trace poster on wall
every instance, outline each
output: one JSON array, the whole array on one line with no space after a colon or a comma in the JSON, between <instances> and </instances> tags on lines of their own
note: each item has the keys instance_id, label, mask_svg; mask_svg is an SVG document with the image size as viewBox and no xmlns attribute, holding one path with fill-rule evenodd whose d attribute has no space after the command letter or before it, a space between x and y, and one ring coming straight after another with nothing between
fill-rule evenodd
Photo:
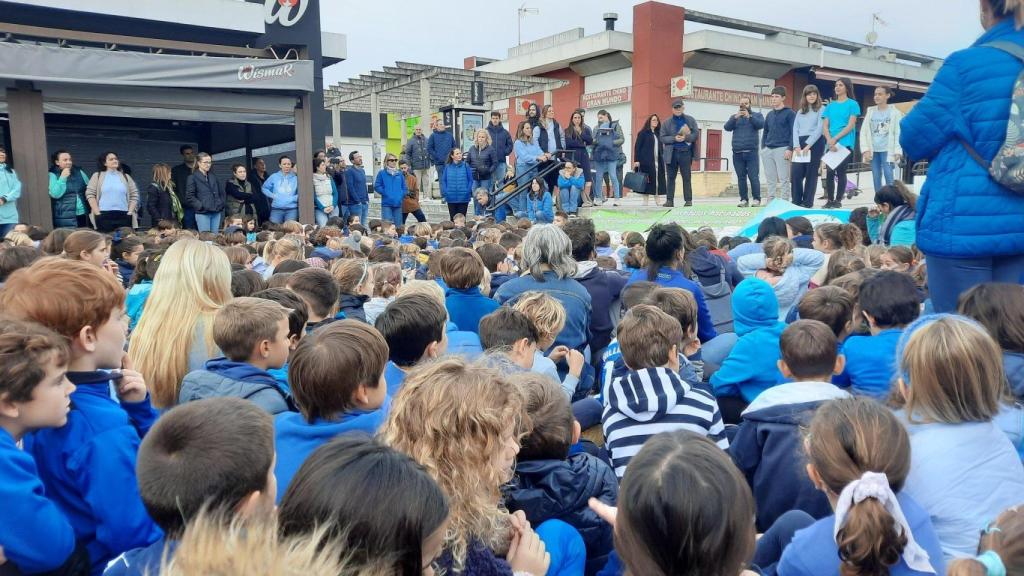
<instances>
[{"instance_id":1,"label":"poster on wall","mask_svg":"<svg viewBox=\"0 0 1024 576\"><path fill-rule=\"evenodd\" d=\"M461 129L461 145L464 150L472 145L477 131L483 128L483 115L478 113L460 113Z\"/></svg>"}]
</instances>

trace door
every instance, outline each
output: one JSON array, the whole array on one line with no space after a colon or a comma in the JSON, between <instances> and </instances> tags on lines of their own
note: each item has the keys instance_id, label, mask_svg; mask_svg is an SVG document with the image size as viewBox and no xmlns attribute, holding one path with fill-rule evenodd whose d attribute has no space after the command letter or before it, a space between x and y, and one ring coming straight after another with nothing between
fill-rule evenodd
<instances>
[{"instance_id":1,"label":"door","mask_svg":"<svg viewBox=\"0 0 1024 576\"><path fill-rule=\"evenodd\" d=\"M705 155L707 158L705 165L705 171L721 171L722 167L721 157L722 135L722 130L711 129L707 131L707 143L706 147L707 151Z\"/></svg>"}]
</instances>

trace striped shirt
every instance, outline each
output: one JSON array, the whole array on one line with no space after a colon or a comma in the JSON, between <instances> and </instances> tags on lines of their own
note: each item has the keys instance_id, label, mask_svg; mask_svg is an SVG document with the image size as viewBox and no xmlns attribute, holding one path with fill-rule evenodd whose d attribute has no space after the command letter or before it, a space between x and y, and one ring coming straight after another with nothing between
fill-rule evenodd
<instances>
[{"instance_id":1,"label":"striped shirt","mask_svg":"<svg viewBox=\"0 0 1024 576\"><path fill-rule=\"evenodd\" d=\"M715 398L709 393L696 389L668 368L650 368L631 372L624 377L614 379L606 391L605 406L602 417L604 433L616 475L621 479L629 462L649 437L665 431L687 430L706 435L722 449L727 449L729 445L721 415Z\"/></svg>"}]
</instances>

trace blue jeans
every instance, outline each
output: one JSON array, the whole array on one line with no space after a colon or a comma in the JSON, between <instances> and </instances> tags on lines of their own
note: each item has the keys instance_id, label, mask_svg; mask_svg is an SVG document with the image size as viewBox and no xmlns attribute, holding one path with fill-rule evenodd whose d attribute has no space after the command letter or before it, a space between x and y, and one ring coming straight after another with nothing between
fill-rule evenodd
<instances>
[{"instance_id":1,"label":"blue jeans","mask_svg":"<svg viewBox=\"0 0 1024 576\"><path fill-rule=\"evenodd\" d=\"M720 366L729 355L738 340L738 335L733 332L720 334L714 338L702 344L701 351L701 356L705 363Z\"/></svg>"},{"instance_id":2,"label":"blue jeans","mask_svg":"<svg viewBox=\"0 0 1024 576\"><path fill-rule=\"evenodd\" d=\"M474 209L474 215L481 215L485 212L477 200L476 195L477 189L483 188L490 192L492 183L492 179L483 179L481 180L473 180L472 185L472 201Z\"/></svg>"},{"instance_id":3,"label":"blue jeans","mask_svg":"<svg viewBox=\"0 0 1024 576\"><path fill-rule=\"evenodd\" d=\"M761 197L760 192L760 183L759 178L760 174L758 151L733 151L733 163L737 177L740 197L741 202L748 202L748 179L749 181L750 190L755 201L760 201Z\"/></svg>"},{"instance_id":4,"label":"blue jeans","mask_svg":"<svg viewBox=\"0 0 1024 576\"><path fill-rule=\"evenodd\" d=\"M502 162L497 164L494 170L491 175L492 182L500 182L505 176L507 172L507 162Z\"/></svg>"},{"instance_id":5,"label":"blue jeans","mask_svg":"<svg viewBox=\"0 0 1024 576\"><path fill-rule=\"evenodd\" d=\"M381 205L381 219L384 221L390 221L395 223L396 227L403 225L403 219L401 206L393 207L385 206Z\"/></svg>"},{"instance_id":6,"label":"blue jeans","mask_svg":"<svg viewBox=\"0 0 1024 576\"><path fill-rule=\"evenodd\" d=\"M320 209L315 209L315 221L318 226L322 227L326 226L328 219L332 216L337 214L336 210L329 215Z\"/></svg>"},{"instance_id":7,"label":"blue jeans","mask_svg":"<svg viewBox=\"0 0 1024 576\"><path fill-rule=\"evenodd\" d=\"M345 206L346 213L346 220L352 216L359 216L361 226L367 226L368 210L368 203L358 203Z\"/></svg>"},{"instance_id":8,"label":"blue jeans","mask_svg":"<svg viewBox=\"0 0 1024 576\"><path fill-rule=\"evenodd\" d=\"M290 220L298 220L298 208L292 208L286 209L278 208L272 208L270 218L271 222L280 224Z\"/></svg>"},{"instance_id":9,"label":"blue jeans","mask_svg":"<svg viewBox=\"0 0 1024 576\"><path fill-rule=\"evenodd\" d=\"M524 191L509 204L514 213L517 218L525 218L528 214L528 191ZM520 185L528 181L537 171L537 165L516 164L516 184Z\"/></svg>"},{"instance_id":10,"label":"blue jeans","mask_svg":"<svg viewBox=\"0 0 1024 576\"><path fill-rule=\"evenodd\" d=\"M7 233L11 231L17 223L4 223L0 225L0 238L5 237Z\"/></svg>"},{"instance_id":11,"label":"blue jeans","mask_svg":"<svg viewBox=\"0 0 1024 576\"><path fill-rule=\"evenodd\" d=\"M927 258L928 286L935 313L949 312L956 313L959 295L976 285L989 282L1000 282L1020 284L1024 275L1024 254L983 258L942 258L926 254Z\"/></svg>"},{"instance_id":12,"label":"blue jeans","mask_svg":"<svg viewBox=\"0 0 1024 576\"><path fill-rule=\"evenodd\" d=\"M888 152L882 151L872 153L871 166L874 188L876 192L882 187L882 179L884 174L885 185L892 185L894 180L894 170L893 163L888 161Z\"/></svg>"},{"instance_id":13,"label":"blue jeans","mask_svg":"<svg viewBox=\"0 0 1024 576\"><path fill-rule=\"evenodd\" d=\"M592 162L595 169L594 185L592 191L593 196L595 200L603 200L603 182L605 173L609 174L609 179L611 180L615 199L621 198L621 184L616 175L617 160L603 161L596 161Z\"/></svg>"},{"instance_id":14,"label":"blue jeans","mask_svg":"<svg viewBox=\"0 0 1024 576\"><path fill-rule=\"evenodd\" d=\"M195 216L197 228L198 232L218 232L223 214L219 212L214 213L196 213Z\"/></svg>"},{"instance_id":15,"label":"blue jeans","mask_svg":"<svg viewBox=\"0 0 1024 576\"><path fill-rule=\"evenodd\" d=\"M562 210L569 214L576 214L578 209L580 197L580 189L574 186L570 186L569 189L559 189L559 195L561 202L561 206Z\"/></svg>"},{"instance_id":16,"label":"blue jeans","mask_svg":"<svg viewBox=\"0 0 1024 576\"><path fill-rule=\"evenodd\" d=\"M546 576L577 576L584 573L586 560L586 549L584 541L578 531L572 526L561 520L552 519L542 523L535 529L540 539L544 542L546 551L550 554L550 563Z\"/></svg>"}]
</instances>

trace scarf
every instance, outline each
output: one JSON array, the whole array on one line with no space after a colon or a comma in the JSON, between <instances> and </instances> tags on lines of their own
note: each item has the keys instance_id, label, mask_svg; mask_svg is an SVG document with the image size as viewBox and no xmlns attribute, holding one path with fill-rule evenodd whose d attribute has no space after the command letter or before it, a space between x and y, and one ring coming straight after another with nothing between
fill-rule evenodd
<instances>
[{"instance_id":1,"label":"scarf","mask_svg":"<svg viewBox=\"0 0 1024 576\"><path fill-rule=\"evenodd\" d=\"M174 191L173 182L169 182L165 185L155 181L152 184L158 189L167 192L171 202L171 208L172 214L179 224L183 221L184 211L180 200Z\"/></svg>"},{"instance_id":2,"label":"scarf","mask_svg":"<svg viewBox=\"0 0 1024 576\"><path fill-rule=\"evenodd\" d=\"M394 176L398 174L401 170L397 168L393 168L389 166L385 168L387 172L390 176Z\"/></svg>"},{"instance_id":3,"label":"scarf","mask_svg":"<svg viewBox=\"0 0 1024 576\"><path fill-rule=\"evenodd\" d=\"M904 221L915 218L915 212L908 204L903 204L892 210L882 225L875 243L888 246L890 242L893 229L896 225Z\"/></svg>"}]
</instances>

